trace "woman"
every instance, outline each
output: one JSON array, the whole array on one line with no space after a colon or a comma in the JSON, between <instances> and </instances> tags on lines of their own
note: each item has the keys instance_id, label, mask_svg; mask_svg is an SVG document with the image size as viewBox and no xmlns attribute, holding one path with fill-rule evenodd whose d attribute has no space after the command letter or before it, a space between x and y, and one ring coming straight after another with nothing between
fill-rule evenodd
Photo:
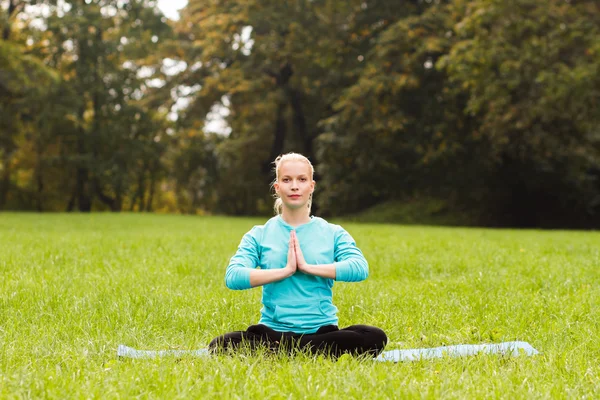
<instances>
[{"instance_id":1,"label":"woman","mask_svg":"<svg viewBox=\"0 0 600 400\"><path fill-rule=\"evenodd\" d=\"M244 344L252 348L265 347L275 350L296 348L335 357L346 354L377 356L387 344L387 337L381 329L364 325L355 325L342 329L338 328L337 308L332 304L332 288L334 281L356 282L366 279L368 275L368 263L350 235L340 226L329 223L321 218L310 216L312 197L315 186L313 166L306 157L295 153L289 153L278 157L275 161L275 179L273 186L276 195L275 208L276 215L263 225L253 227L242 239L237 251L231 259L226 272L226 284L229 289L239 290L263 286L261 318L259 324L250 326L246 331L236 331L218 337L211 341L209 348L214 351L235 350Z\"/></svg>"}]
</instances>

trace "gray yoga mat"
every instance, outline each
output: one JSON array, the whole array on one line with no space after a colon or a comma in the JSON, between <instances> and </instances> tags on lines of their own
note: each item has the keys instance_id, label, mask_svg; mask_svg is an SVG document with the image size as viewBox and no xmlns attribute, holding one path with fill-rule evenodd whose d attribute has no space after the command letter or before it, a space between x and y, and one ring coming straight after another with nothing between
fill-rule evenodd
<instances>
[{"instance_id":1,"label":"gray yoga mat","mask_svg":"<svg viewBox=\"0 0 600 400\"><path fill-rule=\"evenodd\" d=\"M373 360L380 362L396 362L415 361L425 359L432 359L446 357L457 357L474 355L479 354L497 354L509 356L516 356L523 355L530 356L540 353L528 343L520 341L514 341L495 344L489 344L471 345L467 344L429 348L397 350L391 350L385 351ZM202 357L210 356L208 349L190 350L162 350L158 351L148 350L139 350L123 345L118 345L117 356L126 358L143 359L165 357L181 357L185 356Z\"/></svg>"}]
</instances>

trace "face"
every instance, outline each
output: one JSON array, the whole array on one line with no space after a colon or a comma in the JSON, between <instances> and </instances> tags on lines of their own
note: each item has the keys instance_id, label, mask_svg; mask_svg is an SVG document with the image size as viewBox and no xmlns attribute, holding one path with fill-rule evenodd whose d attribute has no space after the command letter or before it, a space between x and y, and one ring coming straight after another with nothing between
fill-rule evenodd
<instances>
[{"instance_id":1,"label":"face","mask_svg":"<svg viewBox=\"0 0 600 400\"><path fill-rule=\"evenodd\" d=\"M296 209L306 207L310 197L314 190L315 181L311 179L310 172L310 167L304 161L286 161L279 165L279 179L274 185L276 192L282 200L284 206L290 209Z\"/></svg>"}]
</instances>

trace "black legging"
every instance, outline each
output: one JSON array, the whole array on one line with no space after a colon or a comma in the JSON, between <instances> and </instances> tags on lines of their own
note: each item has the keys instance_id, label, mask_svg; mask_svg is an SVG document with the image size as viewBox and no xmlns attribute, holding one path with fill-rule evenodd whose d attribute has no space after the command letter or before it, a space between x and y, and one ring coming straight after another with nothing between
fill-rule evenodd
<instances>
[{"instance_id":1,"label":"black legging","mask_svg":"<svg viewBox=\"0 0 600 400\"><path fill-rule=\"evenodd\" d=\"M231 332L213 339L208 346L212 352L235 350L242 346L247 346L252 350L259 348L266 348L276 351L284 350L289 351L295 348L302 350L307 350L314 354L325 354L336 358L343 354L363 355L376 356L383 350L388 340L384 331L376 327L364 325L353 325L340 330L336 325L329 325L321 327L315 334L299 334L291 332L279 332L261 324L251 326L245 331L239 331Z\"/></svg>"}]
</instances>

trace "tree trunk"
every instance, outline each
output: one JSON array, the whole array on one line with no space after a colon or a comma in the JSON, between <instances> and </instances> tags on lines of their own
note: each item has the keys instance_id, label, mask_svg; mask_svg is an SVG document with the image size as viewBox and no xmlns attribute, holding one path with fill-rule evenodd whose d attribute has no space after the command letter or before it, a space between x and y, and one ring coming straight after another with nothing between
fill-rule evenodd
<instances>
[{"instance_id":1,"label":"tree trunk","mask_svg":"<svg viewBox=\"0 0 600 400\"><path fill-rule=\"evenodd\" d=\"M87 168L80 166L78 166L76 174L76 195L79 211L84 212L91 212L91 197L89 194L89 186L88 182L89 178L89 174Z\"/></svg>"},{"instance_id":2,"label":"tree trunk","mask_svg":"<svg viewBox=\"0 0 600 400\"><path fill-rule=\"evenodd\" d=\"M107 195L101 190L99 180L96 178L93 179L94 192L100 201L107 205L111 210L111 211L115 212L120 210L117 198L113 198Z\"/></svg>"},{"instance_id":3,"label":"tree trunk","mask_svg":"<svg viewBox=\"0 0 600 400\"><path fill-rule=\"evenodd\" d=\"M188 214L195 214L196 210L196 205L198 201L199 197L198 196L198 192L194 186L193 184L189 189L189 191L191 195L191 200L188 212Z\"/></svg>"},{"instance_id":4,"label":"tree trunk","mask_svg":"<svg viewBox=\"0 0 600 400\"><path fill-rule=\"evenodd\" d=\"M150 185L149 195L144 208L146 212L152 212L153 210L152 206L153 202L153 199L155 188L156 183L154 181L154 175L151 179Z\"/></svg>"},{"instance_id":5,"label":"tree trunk","mask_svg":"<svg viewBox=\"0 0 600 400\"><path fill-rule=\"evenodd\" d=\"M287 105L287 101L283 101L277 106L274 138L269 157L262 165L262 173L270 179L271 165L275 158L282 153L284 147L286 130L285 111ZM275 78L276 86L287 94L289 81L293 73L293 67L288 63L284 63L276 73L271 71L265 71L270 77Z\"/></svg>"},{"instance_id":6,"label":"tree trunk","mask_svg":"<svg viewBox=\"0 0 600 400\"><path fill-rule=\"evenodd\" d=\"M154 165L151 165L151 169L149 187L149 195L146 201L146 203L144 209L147 212L153 212L152 207L154 194L155 190L157 174L156 169L157 171L159 162L155 162Z\"/></svg>"},{"instance_id":7,"label":"tree trunk","mask_svg":"<svg viewBox=\"0 0 600 400\"><path fill-rule=\"evenodd\" d=\"M76 169L76 180L75 191L73 196L77 203L79 211L84 212L90 212L92 203L92 192L90 186L90 173L89 168L91 164L88 159L89 155L88 148L88 143L89 139L83 126L84 115L87 108L85 100L81 105L78 111L78 119L80 124L79 133L77 141L77 153L78 159ZM87 62L89 55L87 41L79 41L79 58L81 63ZM77 71L77 78L81 84L83 77L81 71ZM87 97L83 89L81 94L84 99ZM69 207L75 205L70 202Z\"/></svg>"},{"instance_id":8,"label":"tree trunk","mask_svg":"<svg viewBox=\"0 0 600 400\"><path fill-rule=\"evenodd\" d=\"M131 200L130 206L129 208L129 212L133 212L134 211L136 202L138 202L139 197L137 193L136 191L136 193Z\"/></svg>"},{"instance_id":9,"label":"tree trunk","mask_svg":"<svg viewBox=\"0 0 600 400\"><path fill-rule=\"evenodd\" d=\"M10 20L13 15L16 11L17 5L15 0L9 0L7 14L7 23L3 30L2 35L3 40L7 42L10 37L11 31L11 27Z\"/></svg>"},{"instance_id":10,"label":"tree trunk","mask_svg":"<svg viewBox=\"0 0 600 400\"><path fill-rule=\"evenodd\" d=\"M6 204L10 187L10 157L6 152L4 155L3 165L4 167L0 184L0 209L4 208Z\"/></svg>"},{"instance_id":11,"label":"tree trunk","mask_svg":"<svg viewBox=\"0 0 600 400\"><path fill-rule=\"evenodd\" d=\"M315 165L315 159L313 151L313 138L307 130L306 124L306 120L302 106L302 91L290 88L286 91L293 113L293 120L295 132L299 137L303 147L303 155L307 157ZM319 210L318 202L313 201L311 209L312 213L317 213Z\"/></svg>"},{"instance_id":12,"label":"tree trunk","mask_svg":"<svg viewBox=\"0 0 600 400\"><path fill-rule=\"evenodd\" d=\"M72 212L75 206L76 195L76 191L74 190L70 198L66 208L66 212Z\"/></svg>"},{"instance_id":13,"label":"tree trunk","mask_svg":"<svg viewBox=\"0 0 600 400\"><path fill-rule=\"evenodd\" d=\"M40 149L40 145L38 142L37 156L37 160L35 172L37 190L36 191L36 207L38 212L43 212L43 192L44 186L42 170L42 153Z\"/></svg>"},{"instance_id":14,"label":"tree trunk","mask_svg":"<svg viewBox=\"0 0 600 400\"><path fill-rule=\"evenodd\" d=\"M144 161L142 168L139 173L138 178L138 187L130 206L130 211L134 210L136 202L140 201L139 202L138 211L144 211L145 184L145 176L148 165L148 163Z\"/></svg>"},{"instance_id":15,"label":"tree trunk","mask_svg":"<svg viewBox=\"0 0 600 400\"><path fill-rule=\"evenodd\" d=\"M293 111L293 121L296 134L299 136L303 146L303 155L312 160L313 158L313 154L312 137L307 133L306 122L302 106L302 93L298 90L291 88L289 88L286 92Z\"/></svg>"},{"instance_id":16,"label":"tree trunk","mask_svg":"<svg viewBox=\"0 0 600 400\"><path fill-rule=\"evenodd\" d=\"M90 212L91 208L92 200L89 185L89 174L88 167L84 164L85 161L79 160L76 169L76 181L74 197L77 201L79 211L84 212ZM87 154L86 147L86 133L82 126L79 130L79 134L77 148L79 157L84 159ZM83 117L85 110L85 106L82 106L79 112L79 117L83 122Z\"/></svg>"},{"instance_id":17,"label":"tree trunk","mask_svg":"<svg viewBox=\"0 0 600 400\"><path fill-rule=\"evenodd\" d=\"M123 179L119 177L117 184L117 186L115 190L114 207L112 210L114 212L119 212L122 210L123 192Z\"/></svg>"},{"instance_id":18,"label":"tree trunk","mask_svg":"<svg viewBox=\"0 0 600 400\"><path fill-rule=\"evenodd\" d=\"M274 139L272 145L270 154L269 159L264 162L262 170L263 174L270 180L270 176L272 164L276 157L282 153L285 141L286 127L285 114L286 103L280 103L277 108L276 118Z\"/></svg>"}]
</instances>

